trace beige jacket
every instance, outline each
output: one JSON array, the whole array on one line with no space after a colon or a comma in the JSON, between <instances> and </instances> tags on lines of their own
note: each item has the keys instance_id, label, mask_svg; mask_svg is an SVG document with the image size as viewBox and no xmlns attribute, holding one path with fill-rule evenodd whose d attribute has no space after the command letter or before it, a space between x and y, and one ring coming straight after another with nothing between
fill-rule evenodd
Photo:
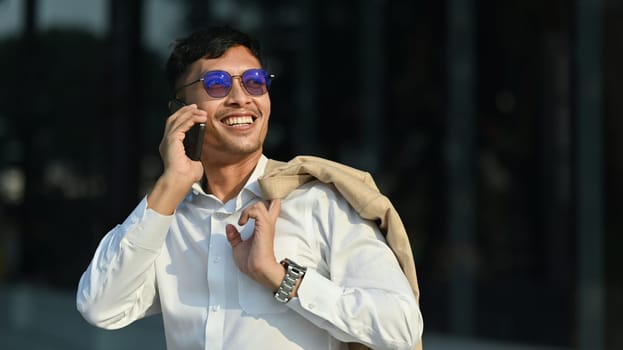
<instances>
[{"instance_id":1,"label":"beige jacket","mask_svg":"<svg viewBox=\"0 0 623 350\"><path fill-rule=\"evenodd\" d=\"M310 156L299 156L286 163L273 160L268 161L264 175L259 178L258 182L265 199L270 200L285 197L299 186L315 179L325 183L332 183L340 193L359 214L363 218L377 222L386 239L389 246L393 251L414 292L416 299L419 303L419 291L414 260L408 236L400 217L388 198L381 193L369 173L338 163L321 158ZM362 344L349 344L349 350L366 349ZM422 341L416 346L416 350L422 350Z\"/></svg>"}]
</instances>

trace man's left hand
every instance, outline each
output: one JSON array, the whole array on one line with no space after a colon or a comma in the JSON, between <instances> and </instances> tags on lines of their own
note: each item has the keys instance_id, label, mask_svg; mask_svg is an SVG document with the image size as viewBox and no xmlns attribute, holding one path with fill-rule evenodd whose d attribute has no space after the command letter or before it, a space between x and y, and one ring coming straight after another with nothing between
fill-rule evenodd
<instances>
[{"instance_id":1,"label":"man's left hand","mask_svg":"<svg viewBox=\"0 0 623 350\"><path fill-rule=\"evenodd\" d=\"M274 253L274 242L276 221L279 215L281 207L281 202L278 198L268 203L260 201L245 209L241 214L238 224L245 225L251 219L255 219L255 226L252 234L247 240L242 240L240 233L233 224L227 225L226 230L227 237L232 247L234 260L239 269L254 280L272 290L276 290L279 286L285 274L283 266L276 261Z\"/></svg>"}]
</instances>

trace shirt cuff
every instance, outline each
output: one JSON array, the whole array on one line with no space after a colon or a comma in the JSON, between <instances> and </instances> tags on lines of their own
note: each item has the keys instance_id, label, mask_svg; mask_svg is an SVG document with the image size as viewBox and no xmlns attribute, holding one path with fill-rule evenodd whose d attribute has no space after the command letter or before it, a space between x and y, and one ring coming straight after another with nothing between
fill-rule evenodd
<instances>
[{"instance_id":1,"label":"shirt cuff","mask_svg":"<svg viewBox=\"0 0 623 350\"><path fill-rule=\"evenodd\" d=\"M170 226L173 219L173 215L163 215L147 207L147 201L145 196L139 204L130 215L123 224L127 231L125 238L132 244L145 249L154 250L160 249L163 245Z\"/></svg>"},{"instance_id":2,"label":"shirt cuff","mask_svg":"<svg viewBox=\"0 0 623 350\"><path fill-rule=\"evenodd\" d=\"M297 292L298 297L296 299L298 302L293 307L299 306L307 311L316 315L323 319L328 320L336 318L336 304L343 293L343 289L335 284L330 280L323 276L313 269L308 269Z\"/></svg>"}]
</instances>

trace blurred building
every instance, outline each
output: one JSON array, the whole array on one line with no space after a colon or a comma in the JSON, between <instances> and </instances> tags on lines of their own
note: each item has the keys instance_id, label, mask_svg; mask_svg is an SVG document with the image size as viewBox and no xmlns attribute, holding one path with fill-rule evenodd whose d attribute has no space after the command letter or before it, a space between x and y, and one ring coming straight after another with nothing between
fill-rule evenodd
<instances>
[{"instance_id":1,"label":"blurred building","mask_svg":"<svg viewBox=\"0 0 623 350\"><path fill-rule=\"evenodd\" d=\"M127 215L161 173L158 149L169 96L162 69L172 41L198 26L229 24L257 35L262 43L270 71L278 75L271 92L273 107L266 153L273 158L287 159L297 154L315 154L370 171L398 209L411 236L422 292L421 300L425 323L425 343L432 349L623 349L622 280L619 276L621 238L623 181L621 71L618 63L623 56L623 3L614 0L536 1L506 2L462 0L439 2L399 0L284 1L218 0L209 1L135 0L0 0L0 228L0 311L0 337L33 349L133 348L142 339L151 339L150 347L164 347L159 318L147 320L115 334L95 330L82 321L74 310L72 293L100 238ZM68 332L51 332L52 313L71 325Z\"/></svg>"}]
</instances>

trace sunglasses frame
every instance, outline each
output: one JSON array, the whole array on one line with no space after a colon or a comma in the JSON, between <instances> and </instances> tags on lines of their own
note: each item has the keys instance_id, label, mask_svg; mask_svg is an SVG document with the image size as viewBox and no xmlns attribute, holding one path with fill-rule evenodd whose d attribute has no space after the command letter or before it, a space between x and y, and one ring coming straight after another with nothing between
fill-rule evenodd
<instances>
[{"instance_id":1,"label":"sunglasses frame","mask_svg":"<svg viewBox=\"0 0 623 350\"><path fill-rule=\"evenodd\" d=\"M210 97L215 98L223 98L229 95L233 86L233 82L234 78L239 78L241 86L246 93L251 96L261 96L268 92L271 82L276 76L273 74L269 74L265 69L261 68L252 68L244 71L241 75L232 75L228 72L221 70L214 70L208 71L202 74L201 77L193 81L182 86L175 90L174 96L177 96L177 93L183 89L199 82L203 82L208 74L217 72L224 73L229 76L231 81L231 85L228 90L226 94L222 96L213 96L208 90L204 84L202 84L206 92ZM254 94L249 91L243 81L242 77L249 71L261 71L266 79L266 91L261 94Z\"/></svg>"}]
</instances>

